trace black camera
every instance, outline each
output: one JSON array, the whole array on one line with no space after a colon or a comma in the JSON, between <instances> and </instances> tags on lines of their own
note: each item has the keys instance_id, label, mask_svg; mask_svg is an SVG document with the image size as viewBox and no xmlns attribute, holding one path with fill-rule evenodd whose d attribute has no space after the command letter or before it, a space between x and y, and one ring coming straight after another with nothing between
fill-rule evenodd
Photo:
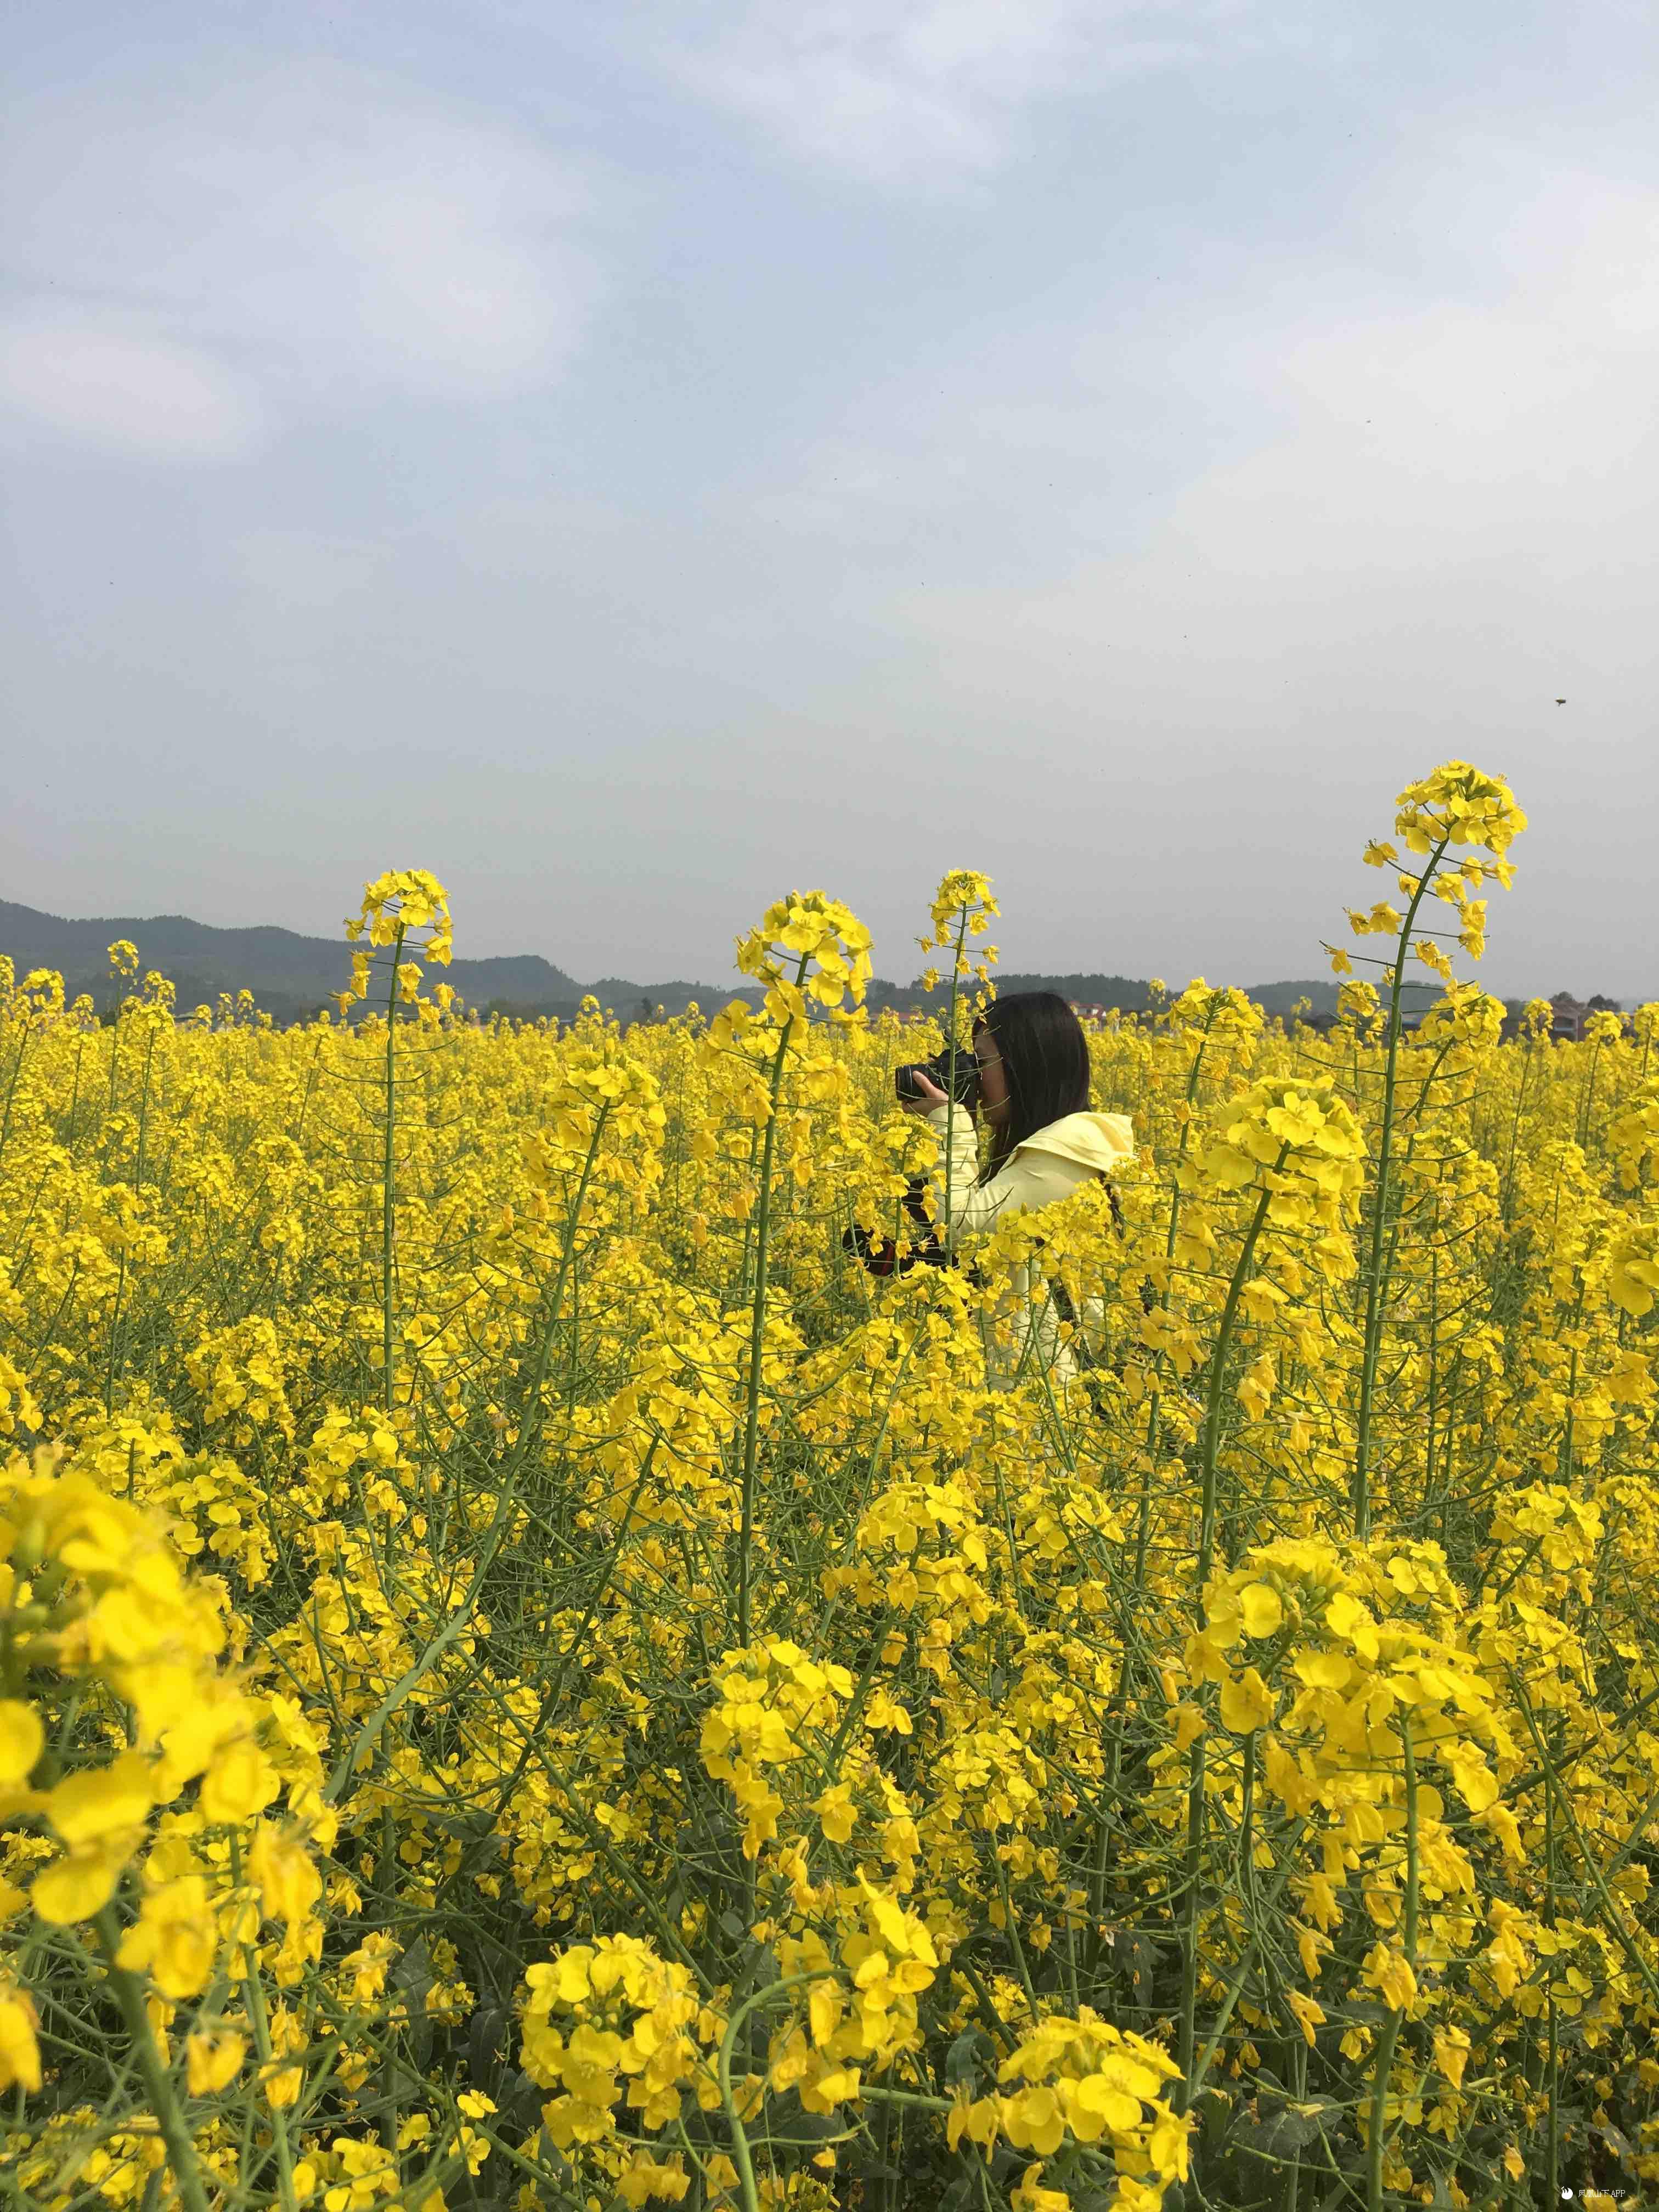
<instances>
[{"instance_id":1,"label":"black camera","mask_svg":"<svg viewBox=\"0 0 1659 2212\"><path fill-rule=\"evenodd\" d=\"M870 1274L879 1277L908 1274L918 1262L936 1267L949 1264L949 1257L929 1210L927 1177L911 1177L902 1206L910 1225L899 1224L906 1242L902 1246L891 1238L879 1236L855 1224L842 1231L842 1248L859 1260Z\"/></svg>"},{"instance_id":2,"label":"black camera","mask_svg":"<svg viewBox=\"0 0 1659 2212\"><path fill-rule=\"evenodd\" d=\"M925 1096L915 1079L920 1075L972 1112L980 1099L981 1080L977 1059L970 1048L959 1048L953 1055L948 1050L925 1062L902 1064L895 1070L895 1090L900 1100L915 1101Z\"/></svg>"}]
</instances>

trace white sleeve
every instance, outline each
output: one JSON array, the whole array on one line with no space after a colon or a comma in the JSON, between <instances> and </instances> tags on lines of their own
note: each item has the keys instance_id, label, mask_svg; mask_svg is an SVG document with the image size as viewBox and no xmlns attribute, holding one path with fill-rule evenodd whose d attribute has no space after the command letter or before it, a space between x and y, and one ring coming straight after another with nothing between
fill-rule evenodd
<instances>
[{"instance_id":1,"label":"white sleeve","mask_svg":"<svg viewBox=\"0 0 1659 2212\"><path fill-rule=\"evenodd\" d=\"M951 1109L950 1231L951 1237L989 1230L1006 1212L1039 1208L1067 1196L1079 1183L1091 1179L1097 1170L1041 1151L1018 1150L989 1182L981 1184L975 1133L972 1117L958 1104ZM930 1173L936 1219L945 1223L946 1174L945 1145L947 1133L946 1109L940 1106L926 1117L940 1139L940 1157Z\"/></svg>"},{"instance_id":2,"label":"white sleeve","mask_svg":"<svg viewBox=\"0 0 1659 2212\"><path fill-rule=\"evenodd\" d=\"M947 1145L949 1148L949 1229L952 1235L989 1229L1014 1194L1008 1183L1009 1171L1006 1168L989 1184L980 1187L977 1134L972 1116L959 1104L935 1108L925 1118L939 1139L939 1156L929 1176L936 1218L942 1225L946 1222Z\"/></svg>"}]
</instances>

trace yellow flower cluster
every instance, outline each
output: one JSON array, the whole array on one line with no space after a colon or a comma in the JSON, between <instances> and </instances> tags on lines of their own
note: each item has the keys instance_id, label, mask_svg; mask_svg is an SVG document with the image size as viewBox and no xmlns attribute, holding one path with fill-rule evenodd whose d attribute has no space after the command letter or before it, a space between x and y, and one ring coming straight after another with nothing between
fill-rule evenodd
<instances>
[{"instance_id":1,"label":"yellow flower cluster","mask_svg":"<svg viewBox=\"0 0 1659 2212\"><path fill-rule=\"evenodd\" d=\"M543 2108L543 2122L558 2148L599 2142L613 2131L613 2107L623 2102L647 2130L659 2131L680 2117L684 2092L689 2088L711 2107L719 2095L696 2031L708 2041L712 2016L700 2005L684 1966L661 1960L648 1945L627 1937L604 1937L592 1945L572 1946L550 1963L531 1965L525 1978L523 2063L532 2081L562 2093Z\"/></svg>"},{"instance_id":2,"label":"yellow flower cluster","mask_svg":"<svg viewBox=\"0 0 1659 2212\"><path fill-rule=\"evenodd\" d=\"M217 1971L247 1973L266 1921L283 1923L283 1943L268 1947L268 1967L277 1982L295 1980L321 1945L314 1844L332 1833L308 1731L291 1706L245 1693L219 1665L226 1640L222 1601L188 1580L161 1519L109 1494L87 1468L46 1449L0 1471L0 1819L38 1865L26 1899L47 1928L91 1922L118 1987L143 1976L154 1996L143 2035L151 2057L154 2029L179 2002L202 1998ZM217 2095L240 2070L249 2047L245 2027L208 2009L185 2040L185 2072L191 2095ZM9 1975L0 1986L0 2086L42 2087L34 2001ZM140 1881L137 1917L118 1935L110 1904L130 1867ZM0 1917L12 1920L27 1902L11 1879L0 1875ZM280 1824L262 1818L287 1782L289 1817ZM242 1860L226 1880L228 1850ZM260 2010L264 2056L272 2050Z\"/></svg>"},{"instance_id":3,"label":"yellow flower cluster","mask_svg":"<svg viewBox=\"0 0 1659 2212\"><path fill-rule=\"evenodd\" d=\"M1486 902L1474 895L1489 878L1507 889L1514 871L1505 856L1513 840L1527 828L1527 819L1506 783L1455 760L1406 788L1397 801L1395 828L1411 854L1427 858L1423 871L1401 870L1397 884L1407 907L1404 916L1385 900L1364 912L1348 909L1352 933L1399 937L1399 955L1387 971L1397 994L1408 942L1419 958L1449 987L1455 981L1450 958L1433 932L1412 933L1419 908L1426 892L1455 908L1459 921L1455 939L1469 957L1479 960L1485 950ZM1363 855L1368 865L1382 867L1396 864L1399 852L1390 842L1372 840ZM1483 860L1471 854L1455 865L1448 864L1447 854L1456 847L1479 848L1492 856ZM1347 954L1329 947L1337 974L1352 972Z\"/></svg>"},{"instance_id":4,"label":"yellow flower cluster","mask_svg":"<svg viewBox=\"0 0 1659 2212\"><path fill-rule=\"evenodd\" d=\"M736 966L766 986L766 1012L778 1026L805 1020L807 995L819 1007L831 1011L861 1004L871 974L869 933L846 906L821 891L795 892L768 909L758 927L738 941ZM805 997L800 987L811 973ZM789 962L795 963L794 977L788 975Z\"/></svg>"},{"instance_id":5,"label":"yellow flower cluster","mask_svg":"<svg viewBox=\"0 0 1659 2212\"><path fill-rule=\"evenodd\" d=\"M1036 2178L1065 2143L1109 2147L1117 2181L1112 2201L1123 2212L1159 2212L1166 2182L1186 2179L1189 2168L1188 2128L1170 2107L1166 2094L1177 2070L1162 2048L1135 2033L1125 2034L1085 2008L1075 2019L1053 2015L1021 2037L997 2074L1005 2093L977 2099L960 2094L947 2123L951 2144L969 2140L991 2154L1000 2137L1036 2155L1026 2200L1041 2204L1045 2195L1063 2205L1072 2202L1066 2191L1042 2191Z\"/></svg>"},{"instance_id":6,"label":"yellow flower cluster","mask_svg":"<svg viewBox=\"0 0 1659 2212\"><path fill-rule=\"evenodd\" d=\"M389 871L367 886L359 914L344 925L349 942L362 948L353 955L351 987L336 996L342 1016L367 996L375 952L389 951L392 988L398 1002L410 1006L420 998L422 962L446 966L453 957L453 925L444 887L426 870Z\"/></svg>"},{"instance_id":7,"label":"yellow flower cluster","mask_svg":"<svg viewBox=\"0 0 1659 2212\"><path fill-rule=\"evenodd\" d=\"M726 1654L714 1679L716 1701L703 1716L701 1750L708 1773L729 1784L744 1818L744 1855L752 1860L764 1841L775 1835L783 1802L766 1781L766 1769L804 1756L798 1737L802 1729L833 1727L841 1705L853 1692L854 1679L844 1667L818 1665L793 1643L775 1640L750 1651Z\"/></svg>"},{"instance_id":8,"label":"yellow flower cluster","mask_svg":"<svg viewBox=\"0 0 1659 2212\"><path fill-rule=\"evenodd\" d=\"M258 1743L262 1708L222 1676L214 1663L226 1642L222 1618L207 1590L186 1583L162 1527L48 1451L0 1471L0 1602L5 1621L7 1689L35 1692L0 1703L1 1820L40 1821L64 1849L35 1875L31 1893L36 1913L55 1924L91 1919L108 1902L118 1875L143 1838L153 1809L173 1803L194 1782L201 1818L210 1826L246 1821L264 1809L281 1790L282 1775ZM133 1747L94 1765L79 1765L43 1790L29 1784L47 1758L46 1715L74 1684L95 1705L102 1690L131 1710ZM146 1904L149 1924L211 1928L191 1889L188 1911L165 1888ZM174 1992L191 1995L204 1977Z\"/></svg>"},{"instance_id":9,"label":"yellow flower cluster","mask_svg":"<svg viewBox=\"0 0 1659 2212\"><path fill-rule=\"evenodd\" d=\"M982 938L1000 911L988 878L975 870L948 871L934 896L930 912L931 931L915 940L924 956L938 951L949 953L952 994L963 981L971 979L988 993L989 969L998 958L997 947L984 944L971 958L969 951L969 940ZM925 990L938 988L941 975L937 966L929 966L921 979ZM959 1023L953 1030L947 1020L946 1027L960 1044L967 1044Z\"/></svg>"}]
</instances>

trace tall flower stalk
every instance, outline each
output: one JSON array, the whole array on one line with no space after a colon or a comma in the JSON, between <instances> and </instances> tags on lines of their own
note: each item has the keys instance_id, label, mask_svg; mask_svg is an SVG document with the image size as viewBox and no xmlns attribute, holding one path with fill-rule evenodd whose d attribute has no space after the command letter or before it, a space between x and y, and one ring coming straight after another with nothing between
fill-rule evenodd
<instances>
[{"instance_id":1,"label":"tall flower stalk","mask_svg":"<svg viewBox=\"0 0 1659 2212\"><path fill-rule=\"evenodd\" d=\"M362 908L345 925L349 940L356 946L350 985L337 996L343 1017L367 995L374 957L385 952L386 1030L382 1068L380 1215L381 1393L383 1409L390 1414L396 1402L397 1212L396 1157L399 1008L413 1006L420 999L423 964L447 965L453 954L453 928L445 888L425 870L390 871L365 887Z\"/></svg>"},{"instance_id":2,"label":"tall flower stalk","mask_svg":"<svg viewBox=\"0 0 1659 2212\"><path fill-rule=\"evenodd\" d=\"M750 1633L750 1591L763 1353L769 1279L774 1173L780 1104L787 1057L798 1017L791 1011L782 1022L769 1066L764 1126L761 1145L747 1368L744 1384L737 1600L738 1643L746 1647ZM797 994L811 957L801 955L793 982Z\"/></svg>"},{"instance_id":3,"label":"tall flower stalk","mask_svg":"<svg viewBox=\"0 0 1659 2212\"><path fill-rule=\"evenodd\" d=\"M1200 1635L1207 1626L1205 1595L1213 1566L1218 1459L1224 1387L1242 1291L1253 1271L1256 1247L1268 1209L1272 1192L1263 1188L1252 1212L1229 1285L1212 1352L1200 1465L1200 1533L1195 1573L1199 1594L1196 1627ZM1185 2083L1184 2110L1195 2087L1194 2063L1205 1844L1206 1745L1201 1729L1190 1745L1183 1870L1182 1969L1176 2058Z\"/></svg>"},{"instance_id":4,"label":"tall flower stalk","mask_svg":"<svg viewBox=\"0 0 1659 2212\"><path fill-rule=\"evenodd\" d=\"M1209 1273L1229 1229L1226 1211L1231 1194L1249 1209L1232 1227L1238 1239L1212 1341L1197 1468L1200 1520L1196 1559L1194 1639L1200 1643L1209 1632L1208 1591L1214 1565L1218 1516L1218 1479L1230 1384L1247 1412L1261 1413L1273 1391L1273 1354L1267 1345L1242 1381L1231 1372L1235 1338L1265 1239L1306 1252L1316 1276L1339 1280L1352 1269L1350 1225L1362 1176L1363 1138L1352 1114L1328 1087L1278 1083L1255 1085L1223 1103L1182 1179L1189 1194L1177 1250ZM1206 1732L1200 1717L1189 1743L1183 1871L1182 1966L1176 2057L1189 2099L1194 2087L1194 2060L1207 1809ZM1260 1327L1271 1328L1282 1305L1275 1285L1271 1295L1256 1300Z\"/></svg>"},{"instance_id":5,"label":"tall flower stalk","mask_svg":"<svg viewBox=\"0 0 1659 2212\"><path fill-rule=\"evenodd\" d=\"M1514 872L1504 854L1528 823L1506 783L1454 761L1404 789L1396 803L1395 830L1411 854L1425 860L1420 871L1401 866L1396 880L1405 911L1380 900L1368 911L1347 910L1353 933L1395 938L1393 954L1379 963L1389 991L1380 1109L1366 1254L1361 1273L1364 1345L1355 1431L1350 1503L1353 1531L1364 1538L1371 1528L1376 1378L1391 1271L1385 1257L1389 1237L1399 1070L1407 959L1411 955L1448 986L1455 973L1442 939L1449 939L1477 961L1485 949L1486 900L1474 895L1489 878L1507 888ZM1455 909L1458 926L1452 931L1432 932L1419 924L1419 910L1429 894ZM1398 866L1401 855L1392 842L1371 841L1363 855L1367 866ZM1327 946L1335 973L1352 973L1352 957L1341 948ZM1455 864L1448 857L1453 847L1474 848Z\"/></svg>"},{"instance_id":6,"label":"tall flower stalk","mask_svg":"<svg viewBox=\"0 0 1659 2212\"><path fill-rule=\"evenodd\" d=\"M970 941L981 937L1000 912L987 877L973 870L955 870L942 878L931 908L931 933L916 940L922 953L947 952L950 959L950 975L945 1024L947 1091L953 1109L957 1096L957 1062L972 1048L964 1036L962 1000L964 983L978 986L973 1006L975 1013L992 993L988 969L997 957L997 948L985 945L971 960L967 951ZM955 1208L954 1194L957 1175L955 1111L947 1109L944 1164L944 1224L947 1243ZM936 966L923 974L922 988L932 992L939 980Z\"/></svg>"},{"instance_id":7,"label":"tall flower stalk","mask_svg":"<svg viewBox=\"0 0 1659 2212\"><path fill-rule=\"evenodd\" d=\"M739 1462L740 1492L735 1611L738 1644L747 1646L751 1631L754 1538L777 1137L789 1054L799 1048L811 1004L827 1018L861 1006L870 973L870 936L849 908L820 891L794 892L767 910L759 926L738 941L736 966L763 986L763 1018L757 1023L746 1001L735 1000L711 1026L707 1044L713 1056L732 1053L753 1068L757 1054L765 1054L766 1080L753 1074L745 1088L751 1117L762 1130L755 1211L754 1261Z\"/></svg>"}]
</instances>

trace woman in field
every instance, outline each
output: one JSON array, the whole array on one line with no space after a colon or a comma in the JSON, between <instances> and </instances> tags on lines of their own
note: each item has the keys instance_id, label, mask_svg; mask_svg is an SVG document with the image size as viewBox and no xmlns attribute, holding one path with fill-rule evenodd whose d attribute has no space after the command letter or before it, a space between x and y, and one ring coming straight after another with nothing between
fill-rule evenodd
<instances>
[{"instance_id":1,"label":"woman in field","mask_svg":"<svg viewBox=\"0 0 1659 2212\"><path fill-rule=\"evenodd\" d=\"M1020 993L993 1002L973 1030L979 1101L989 1138L981 1164L972 1115L919 1069L910 1075L918 1095L904 1102L909 1110L923 1115L940 1136L940 1156L932 1176L935 1211L953 1247L964 1234L989 1230L1009 1212L1040 1210L1068 1197L1086 1183L1111 1177L1133 1161L1134 1147L1129 1117L1091 1109L1089 1048L1081 1024L1065 1000L1054 993ZM1032 1341L1028 1285L1021 1279L987 1336L988 1365L997 1381L1012 1380ZM1053 1306L1048 1307L1037 1347L1057 1376L1070 1372L1073 1362L1059 1339Z\"/></svg>"}]
</instances>

